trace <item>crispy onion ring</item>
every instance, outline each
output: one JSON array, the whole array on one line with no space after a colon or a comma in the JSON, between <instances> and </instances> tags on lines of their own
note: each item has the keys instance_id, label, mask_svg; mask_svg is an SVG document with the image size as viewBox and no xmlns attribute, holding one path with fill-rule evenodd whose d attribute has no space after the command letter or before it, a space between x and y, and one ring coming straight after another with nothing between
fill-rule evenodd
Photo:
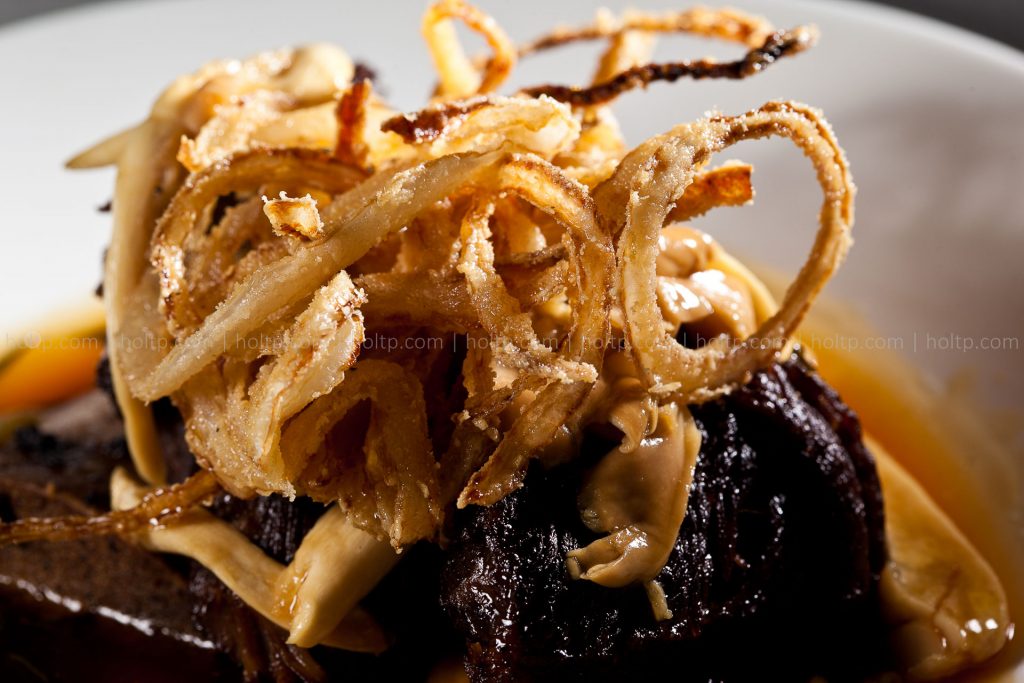
<instances>
[{"instance_id":1,"label":"crispy onion ring","mask_svg":"<svg viewBox=\"0 0 1024 683\"><path fill-rule=\"evenodd\" d=\"M282 92L270 90L258 90L216 107L214 115L205 122L195 138L182 137L176 159L191 173L199 172L216 162L248 149L254 133L262 127L276 120L292 104L291 99Z\"/></svg>"},{"instance_id":2,"label":"crispy onion ring","mask_svg":"<svg viewBox=\"0 0 1024 683\"><path fill-rule=\"evenodd\" d=\"M639 169L631 176L615 176L607 182L613 185L629 184L629 202L616 216L606 217L605 225L624 224L618 250L622 289L621 296L628 338L635 358L651 391L693 403L713 397L744 381L752 371L770 362L791 336L818 292L840 263L850 244L854 190L845 157L825 120L816 110L792 102L772 102L738 117L717 117L678 127L665 136L655 150L642 149L643 158L637 163L623 163L625 170ZM664 331L655 293L658 236L675 201L686 192L698 168L707 162L711 155L737 142L773 135L789 138L811 159L824 193L818 232L807 260L784 297L779 310L743 343L727 349L715 341L698 350L686 349Z\"/></svg>"},{"instance_id":3,"label":"crispy onion ring","mask_svg":"<svg viewBox=\"0 0 1024 683\"><path fill-rule=\"evenodd\" d=\"M535 156L516 156L500 170L499 186L554 216L566 229L565 242L573 285L570 289L570 302L572 309L572 326L559 352L563 360L591 365L600 372L610 327L608 316L614 259L609 235L602 231L596 219L593 204L585 188L560 173L557 168ZM482 467L471 476L458 499L459 508L469 504L489 505L521 486L527 461L551 441L592 387L593 383L577 382L554 382L540 388L535 399L526 407ZM492 393L475 419L491 419L499 406L505 406L509 399L508 392L500 390Z\"/></svg>"},{"instance_id":4,"label":"crispy onion ring","mask_svg":"<svg viewBox=\"0 0 1024 683\"><path fill-rule=\"evenodd\" d=\"M264 214L270 221L273 233L280 237L290 237L301 240L312 241L323 237L323 224L320 218L316 200L308 193L301 197L290 197L282 190L277 198L270 198L266 196L262 196Z\"/></svg>"},{"instance_id":5,"label":"crispy onion ring","mask_svg":"<svg viewBox=\"0 0 1024 683\"><path fill-rule=\"evenodd\" d=\"M253 381L248 362L231 359L210 366L173 396L188 426L186 437L191 448L234 494L245 497L252 494L278 492L290 496L296 495L295 483L291 478L279 443L282 427L286 421L319 397L329 393L344 380L346 370L354 363L364 337L362 315L357 309L364 298L343 270L317 292L309 306L296 317L280 344L260 368Z\"/></svg>"},{"instance_id":6,"label":"crispy onion ring","mask_svg":"<svg viewBox=\"0 0 1024 683\"><path fill-rule=\"evenodd\" d=\"M249 388L251 419L249 430L252 452L259 454L261 469L275 490L290 493L288 480L273 483L274 477L282 475L285 468L278 443L282 424L318 397L328 394L344 380L346 370L353 365L364 337L362 313L358 309L365 299L363 293L356 289L345 271L341 271L330 283L318 291L309 307L296 318L284 345L285 351L261 368L256 379Z\"/></svg>"},{"instance_id":7,"label":"crispy onion ring","mask_svg":"<svg viewBox=\"0 0 1024 683\"><path fill-rule=\"evenodd\" d=\"M442 0L430 6L424 16L421 29L440 79L436 94L443 98L454 98L491 92L497 89L508 76L516 62L516 48L494 19L475 7L461 0ZM463 50L450 19L460 19L473 31L481 35L494 53L484 66L482 76Z\"/></svg>"},{"instance_id":8,"label":"crispy onion ring","mask_svg":"<svg viewBox=\"0 0 1024 683\"><path fill-rule=\"evenodd\" d=\"M372 81L364 78L353 83L342 95L333 108L333 120L336 130L333 153L336 158L364 169L368 172L381 167L395 168L412 155L412 151L396 136L381 128L381 124L394 116L395 112L374 94Z\"/></svg>"},{"instance_id":9,"label":"crispy onion ring","mask_svg":"<svg viewBox=\"0 0 1024 683\"><path fill-rule=\"evenodd\" d=\"M564 260L560 260L539 271L535 268L526 268L524 273L515 271L522 270L508 267L502 269L501 279L507 282L511 293L519 301L520 305L528 309L533 309L547 302L565 290L569 284L569 263Z\"/></svg>"},{"instance_id":10,"label":"crispy onion ring","mask_svg":"<svg viewBox=\"0 0 1024 683\"><path fill-rule=\"evenodd\" d=\"M159 275L163 307L173 329L189 330L202 323L203 317L194 311L189 298L188 286L184 278L187 265L184 261L190 238L199 239L198 249L205 242L196 235L206 208L219 197L233 192L254 191L263 185L286 182L299 177L304 185L334 194L351 188L366 177L361 170L335 160L323 152L292 148L288 149L262 149L236 156L215 164L208 169L189 178L173 199L158 223L153 238L151 261Z\"/></svg>"},{"instance_id":11,"label":"crispy onion ring","mask_svg":"<svg viewBox=\"0 0 1024 683\"><path fill-rule=\"evenodd\" d=\"M435 104L417 112L398 115L382 123L382 131L398 134L407 144L416 144L433 141L449 134L466 120L472 112L491 105L492 100L486 97L471 97L469 98Z\"/></svg>"},{"instance_id":12,"label":"crispy onion ring","mask_svg":"<svg viewBox=\"0 0 1024 683\"><path fill-rule=\"evenodd\" d=\"M601 83L612 78L618 73L650 61L655 45L655 36L651 32L634 30L623 30L609 36L608 44L598 63L591 84Z\"/></svg>"},{"instance_id":13,"label":"crispy onion ring","mask_svg":"<svg viewBox=\"0 0 1024 683\"><path fill-rule=\"evenodd\" d=\"M523 91L527 95L537 97L544 95L575 106L591 106L611 101L623 93L656 81L674 82L680 78L687 77L697 80L708 78L742 79L759 73L783 57L795 55L813 46L817 39L817 30L812 27L799 27L789 31L780 31L769 36L761 46L751 49L742 59L730 62L705 59L665 63L654 63L633 67L617 74L608 80L586 88L555 85L546 85L529 88Z\"/></svg>"},{"instance_id":14,"label":"crispy onion ring","mask_svg":"<svg viewBox=\"0 0 1024 683\"><path fill-rule=\"evenodd\" d=\"M625 32L636 31L661 33L682 32L741 43L751 47L757 47L774 29L766 19L732 9L711 9L703 7L696 7L684 11L659 14L634 11L627 11L620 20L606 16L600 16L597 22L587 26L575 28L561 28L521 46L519 50L519 57L575 42L610 38Z\"/></svg>"},{"instance_id":15,"label":"crispy onion ring","mask_svg":"<svg viewBox=\"0 0 1024 683\"><path fill-rule=\"evenodd\" d=\"M246 335L256 329L262 321L280 309L302 299L337 272L351 264L387 235L409 223L423 209L469 183L476 181L501 160L503 152L450 155L389 176L380 192L369 194L362 185L349 192L359 198L358 202L345 201L345 195L335 199L322 214L327 238L259 269L236 287L220 307L207 317L197 331L180 341L148 376L132 388L141 399L154 400L172 392L221 354L222 340Z\"/></svg>"},{"instance_id":16,"label":"crispy onion ring","mask_svg":"<svg viewBox=\"0 0 1024 683\"><path fill-rule=\"evenodd\" d=\"M356 283L366 292L368 301L362 309L375 328L422 326L437 332L467 333L480 327L479 306L474 306L465 276L457 268L462 253L461 224L449 233L447 214L422 216L429 228L427 232L408 231L398 258L405 266L395 266L391 271L370 273L357 278ZM537 251L506 254L493 260L501 277L489 281L496 286L508 285L513 296L527 309L533 309L565 290L568 279L568 264L564 245L560 243ZM505 240L514 238L522 231L539 230L525 212L509 208L506 200L499 209L498 222Z\"/></svg>"},{"instance_id":17,"label":"crispy onion ring","mask_svg":"<svg viewBox=\"0 0 1024 683\"><path fill-rule=\"evenodd\" d=\"M417 325L427 326L436 331L443 332L465 333L477 327L477 314L471 303L464 280L455 273L442 270L429 270L405 273L375 273L362 276L355 281L367 296L367 303L363 307L364 315L373 320L375 328Z\"/></svg>"},{"instance_id":18,"label":"crispy onion ring","mask_svg":"<svg viewBox=\"0 0 1024 683\"><path fill-rule=\"evenodd\" d=\"M287 455L291 478L301 482L302 492L322 501L338 501L355 525L379 537L389 537L395 548L435 535L441 519L438 491L437 466L427 432L426 407L421 384L415 377L394 362L367 359L358 363L335 391L313 402L287 426L281 440L281 451ZM365 447L366 459L358 464L343 462L329 450L318 453L328 445L327 435L357 404L366 400L371 402L371 412Z\"/></svg>"},{"instance_id":19,"label":"crispy onion ring","mask_svg":"<svg viewBox=\"0 0 1024 683\"><path fill-rule=\"evenodd\" d=\"M545 97L536 98L488 96L435 104L418 112L396 116L382 123L382 130L398 134L406 143L414 146L420 157L433 158L457 152L474 151L478 153L504 146L537 154L548 159L571 148L579 136L580 124L566 105Z\"/></svg>"},{"instance_id":20,"label":"crispy onion ring","mask_svg":"<svg viewBox=\"0 0 1024 683\"><path fill-rule=\"evenodd\" d=\"M522 370L529 370L536 375L563 382L595 382L598 377L594 366L563 360L549 347L541 343L534 330L530 316L522 311L519 301L510 295L494 267L494 250L490 240L491 235L488 224L494 213L494 201L490 198L476 202L464 216L461 233L462 251L458 268L466 279L471 301L481 324L490 337L499 358Z\"/></svg>"}]
</instances>

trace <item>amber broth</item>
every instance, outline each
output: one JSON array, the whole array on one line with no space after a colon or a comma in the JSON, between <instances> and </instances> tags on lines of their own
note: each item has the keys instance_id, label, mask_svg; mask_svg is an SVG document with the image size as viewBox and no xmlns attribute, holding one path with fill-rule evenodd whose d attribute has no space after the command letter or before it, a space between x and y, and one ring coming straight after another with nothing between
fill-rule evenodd
<instances>
[{"instance_id":1,"label":"amber broth","mask_svg":"<svg viewBox=\"0 0 1024 683\"><path fill-rule=\"evenodd\" d=\"M1006 590L1011 617L1016 623L1024 612L1024 547L1020 522L1024 507L1023 487L1024 454L1014 452L1012 431L1024 423L1018 419L999 425L968 392L951 387L946 390L935 389L897 351L869 348L864 339L878 338L868 324L846 307L827 301L818 303L798 335L816 362L820 373L859 415L865 430L920 483L992 566ZM1024 645L1020 637L1011 639L1001 653L985 665L952 679L967 681L1012 681L1013 671L1024 659ZM822 342L843 338L844 344Z\"/></svg>"}]
</instances>

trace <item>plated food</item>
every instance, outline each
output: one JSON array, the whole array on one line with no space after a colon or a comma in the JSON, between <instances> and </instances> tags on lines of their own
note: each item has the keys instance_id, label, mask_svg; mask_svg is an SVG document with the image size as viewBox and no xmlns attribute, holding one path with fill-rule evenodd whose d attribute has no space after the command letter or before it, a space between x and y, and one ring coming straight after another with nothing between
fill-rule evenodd
<instances>
[{"instance_id":1,"label":"plated food","mask_svg":"<svg viewBox=\"0 0 1024 683\"><path fill-rule=\"evenodd\" d=\"M778 31L765 20L726 9L611 16L516 47L488 15L460 1L429 7L422 28L439 77L431 104L415 114L394 112L374 90L372 72L335 47L319 45L209 65L172 83L143 123L77 156L71 166L118 165L113 232L103 283L106 360L99 375L107 391L88 395L16 433L7 449L11 509L0 536L26 576L56 565L54 582L70 576L69 557L104 557L101 574L139 591L132 603L165 605L154 616L104 604L94 576L78 577L78 612L115 615L173 663L223 677L323 680L345 674L418 678L465 674L473 681L640 676L671 668L694 680L747 680L768 670L781 679L864 678L890 673L932 680L967 671L996 655L1013 634L1008 602L998 575L892 456L871 440L794 336L803 317L850 247L854 189L845 156L822 113L804 104L776 100L744 114L712 114L628 148L608 106L621 93L660 80L750 77L814 45L813 27ZM712 159L737 142L773 136L789 139L810 159L824 198L807 260L779 302L748 268L688 222L710 211L753 201L752 167ZM544 85L496 95L518 59L577 40L607 41L591 86ZM747 53L736 61L650 62L654 37L683 31L739 43ZM456 19L483 35L492 54L469 59L455 36ZM125 459L108 396L116 403L131 464ZM149 553L187 557L167 565ZM6 367L34 362L28 351Z\"/></svg>"}]
</instances>

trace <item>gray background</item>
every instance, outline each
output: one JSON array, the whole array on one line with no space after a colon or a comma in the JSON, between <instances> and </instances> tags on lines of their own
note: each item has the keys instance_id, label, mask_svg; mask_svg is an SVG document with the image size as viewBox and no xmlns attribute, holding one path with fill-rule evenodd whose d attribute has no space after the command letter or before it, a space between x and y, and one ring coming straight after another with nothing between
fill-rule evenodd
<instances>
[{"instance_id":1,"label":"gray background","mask_svg":"<svg viewBox=\"0 0 1024 683\"><path fill-rule=\"evenodd\" d=\"M886 0L878 3L902 8L939 19L996 39L1024 51L1024 0ZM93 3L97 0L0 0L0 24L6 24L14 21L63 8ZM687 1L679 4L695 4ZM824 3L829 0L817 0ZM637 5L644 4L638 0Z\"/></svg>"}]
</instances>

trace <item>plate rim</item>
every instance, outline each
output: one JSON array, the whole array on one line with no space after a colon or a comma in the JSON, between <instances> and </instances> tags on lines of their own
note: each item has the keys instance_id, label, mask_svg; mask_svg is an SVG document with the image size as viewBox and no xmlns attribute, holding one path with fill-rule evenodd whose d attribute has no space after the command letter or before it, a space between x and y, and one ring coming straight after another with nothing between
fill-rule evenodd
<instances>
[{"instance_id":1,"label":"plate rim","mask_svg":"<svg viewBox=\"0 0 1024 683\"><path fill-rule=\"evenodd\" d=\"M839 15L897 27L920 37L952 45L960 49L967 48L973 55L998 66L1008 68L1024 79L1024 51L1001 41L946 21L899 7L890 6L867 0L831 0L827 3L813 0L769 0L771 4L806 9L810 12ZM24 31L45 28L47 24L69 22L93 15L126 9L143 13L170 7L180 8L184 2L190 1L198 4L199 0L148 0L144 5L130 0L101 0L70 7L55 8L41 13L0 25L0 40ZM710 4L743 8L744 0L732 4L716 0ZM488 4L496 0L485 0L481 4ZM424 0L423 7L430 3Z\"/></svg>"}]
</instances>

